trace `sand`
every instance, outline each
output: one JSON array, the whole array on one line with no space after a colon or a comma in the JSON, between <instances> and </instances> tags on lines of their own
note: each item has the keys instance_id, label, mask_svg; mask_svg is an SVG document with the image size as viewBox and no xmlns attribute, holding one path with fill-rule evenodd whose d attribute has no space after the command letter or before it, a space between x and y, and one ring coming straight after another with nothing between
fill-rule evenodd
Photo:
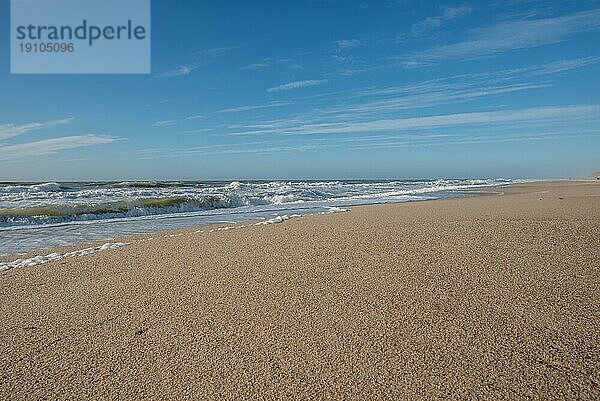
<instances>
[{"instance_id":1,"label":"sand","mask_svg":"<svg viewBox=\"0 0 600 401\"><path fill-rule=\"evenodd\" d=\"M183 230L181 236L134 242L123 248L8 271L0 276L0 399L437 399L598 399L600 395L600 184L591 181L523 184L504 190L504 195L401 204L355 207L346 213L301 217L280 224L206 233Z\"/></svg>"}]
</instances>

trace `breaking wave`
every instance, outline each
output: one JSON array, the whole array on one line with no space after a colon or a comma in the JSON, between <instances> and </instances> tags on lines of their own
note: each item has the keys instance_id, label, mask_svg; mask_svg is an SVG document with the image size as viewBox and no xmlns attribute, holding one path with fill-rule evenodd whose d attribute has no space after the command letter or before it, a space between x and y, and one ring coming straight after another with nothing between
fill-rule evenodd
<instances>
[{"instance_id":1,"label":"breaking wave","mask_svg":"<svg viewBox=\"0 0 600 401\"><path fill-rule=\"evenodd\" d=\"M32 193L47 192L55 192L60 191L63 189L59 183L53 182L43 183L26 185L20 184L22 185L0 185L0 194L5 193L21 193L28 192Z\"/></svg>"},{"instance_id":2,"label":"breaking wave","mask_svg":"<svg viewBox=\"0 0 600 401\"><path fill-rule=\"evenodd\" d=\"M71 221L133 217L188 212L226 208L232 208L251 205L250 201L234 194L218 194L206 196L196 199L183 197L167 198L155 198L125 199L120 201L94 204L76 204L35 206L0 209L0 226L5 226L35 224L52 224Z\"/></svg>"}]
</instances>

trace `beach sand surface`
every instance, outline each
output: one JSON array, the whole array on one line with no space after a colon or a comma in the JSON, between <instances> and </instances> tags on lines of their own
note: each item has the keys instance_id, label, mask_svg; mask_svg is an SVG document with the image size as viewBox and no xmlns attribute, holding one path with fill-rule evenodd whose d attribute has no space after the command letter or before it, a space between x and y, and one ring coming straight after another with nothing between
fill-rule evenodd
<instances>
[{"instance_id":1,"label":"beach sand surface","mask_svg":"<svg viewBox=\"0 0 600 401\"><path fill-rule=\"evenodd\" d=\"M0 275L0 399L167 399L493 399L600 399L600 182L540 182L497 190L505 193L470 198L358 207L344 213L300 217L278 224L207 233L181 229L181 236L145 238L122 248L7 271Z\"/></svg>"}]
</instances>

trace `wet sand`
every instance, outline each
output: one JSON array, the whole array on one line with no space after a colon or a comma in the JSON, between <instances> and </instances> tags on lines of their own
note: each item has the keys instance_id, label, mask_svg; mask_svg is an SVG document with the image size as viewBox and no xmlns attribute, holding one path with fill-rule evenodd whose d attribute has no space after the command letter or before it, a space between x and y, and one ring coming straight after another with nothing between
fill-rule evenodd
<instances>
[{"instance_id":1,"label":"wet sand","mask_svg":"<svg viewBox=\"0 0 600 401\"><path fill-rule=\"evenodd\" d=\"M181 236L144 238L122 248L11 270L0 275L0 399L458 399L598 399L600 395L600 182L558 182L519 185L503 190L504 195L399 204L356 207L345 213L302 217L279 224L208 233L180 230Z\"/></svg>"}]
</instances>

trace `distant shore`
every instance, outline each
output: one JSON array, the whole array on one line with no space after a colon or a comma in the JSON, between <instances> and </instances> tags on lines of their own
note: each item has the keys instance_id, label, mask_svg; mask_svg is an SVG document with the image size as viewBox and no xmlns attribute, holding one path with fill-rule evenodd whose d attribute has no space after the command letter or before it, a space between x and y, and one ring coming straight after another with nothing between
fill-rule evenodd
<instances>
[{"instance_id":1,"label":"distant shore","mask_svg":"<svg viewBox=\"0 0 600 401\"><path fill-rule=\"evenodd\" d=\"M503 195L355 207L348 212L293 218L280 224L262 225L238 223L119 238L126 246L50 261L42 265L10 269L0 275L0 377L0 399L97 399L102 398L287 399L330 398L334 399L529 398L597 399L600 395L600 291L598 287L600 259L600 182L563 181L521 184L499 190ZM82 249L77 246L62 248L64 252Z\"/></svg>"}]
</instances>

